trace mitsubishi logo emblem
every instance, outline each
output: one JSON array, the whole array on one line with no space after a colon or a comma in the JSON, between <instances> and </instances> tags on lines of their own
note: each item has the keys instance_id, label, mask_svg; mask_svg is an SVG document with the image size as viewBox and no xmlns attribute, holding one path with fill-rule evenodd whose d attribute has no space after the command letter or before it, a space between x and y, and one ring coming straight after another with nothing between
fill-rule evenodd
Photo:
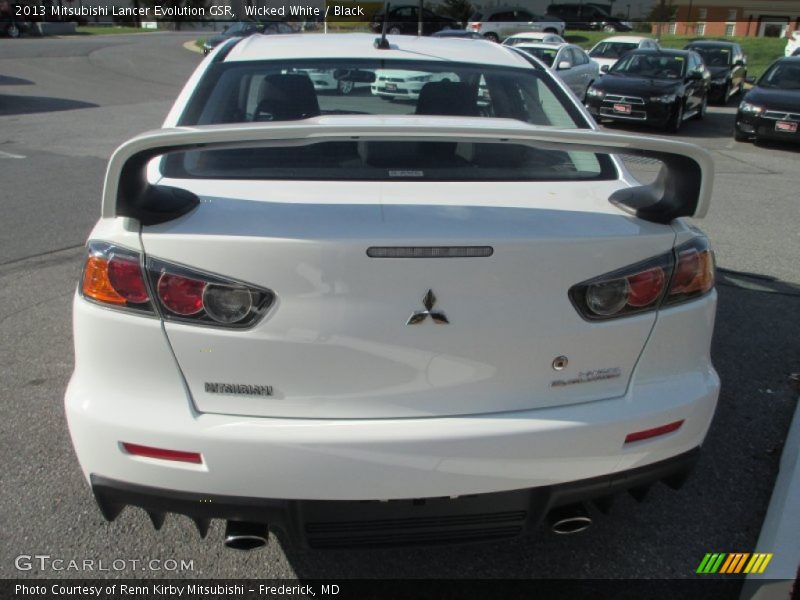
<instances>
[{"instance_id":1,"label":"mitsubishi logo emblem","mask_svg":"<svg viewBox=\"0 0 800 600\"><path fill-rule=\"evenodd\" d=\"M425 310L414 312L409 318L406 325L412 325L419 324L426 320L429 315L435 324L450 324L444 312L437 310L433 310L437 300L433 292L429 288L423 299L423 303Z\"/></svg>"}]
</instances>

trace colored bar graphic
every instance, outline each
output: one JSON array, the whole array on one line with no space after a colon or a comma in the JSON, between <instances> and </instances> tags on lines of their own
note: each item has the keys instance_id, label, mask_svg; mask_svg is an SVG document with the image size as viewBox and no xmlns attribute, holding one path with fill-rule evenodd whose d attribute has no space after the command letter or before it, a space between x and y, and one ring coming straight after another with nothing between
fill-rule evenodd
<instances>
[{"instance_id":1,"label":"colored bar graphic","mask_svg":"<svg viewBox=\"0 0 800 600\"><path fill-rule=\"evenodd\" d=\"M747 574L751 573L758 574L764 573L767 566L773 557L773 553L706 553L700 564L697 568L696 573L701 574L739 574L743 572Z\"/></svg>"},{"instance_id":2,"label":"colored bar graphic","mask_svg":"<svg viewBox=\"0 0 800 600\"><path fill-rule=\"evenodd\" d=\"M709 571L711 573L717 573L722 563L726 556L726 554L725 553L721 553L716 561Z\"/></svg>"},{"instance_id":3,"label":"colored bar graphic","mask_svg":"<svg viewBox=\"0 0 800 600\"><path fill-rule=\"evenodd\" d=\"M738 554L729 554L727 558L720 569L720 573L729 573L731 568L738 560L740 555Z\"/></svg>"},{"instance_id":4,"label":"colored bar graphic","mask_svg":"<svg viewBox=\"0 0 800 600\"><path fill-rule=\"evenodd\" d=\"M741 558L735 567L736 568L732 572L736 573L740 573L750 555L749 553L745 553L741 555Z\"/></svg>"},{"instance_id":5,"label":"colored bar graphic","mask_svg":"<svg viewBox=\"0 0 800 600\"><path fill-rule=\"evenodd\" d=\"M711 553L706 553L703 559L698 567L696 571L698 574L707 572L705 570L708 563L709 562L712 555Z\"/></svg>"}]
</instances>

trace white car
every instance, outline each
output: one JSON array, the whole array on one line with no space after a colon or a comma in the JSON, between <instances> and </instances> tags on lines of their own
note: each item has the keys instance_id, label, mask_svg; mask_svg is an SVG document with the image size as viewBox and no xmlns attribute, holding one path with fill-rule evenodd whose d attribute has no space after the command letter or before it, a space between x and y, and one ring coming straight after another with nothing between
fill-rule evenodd
<instances>
[{"instance_id":1,"label":"white car","mask_svg":"<svg viewBox=\"0 0 800 600\"><path fill-rule=\"evenodd\" d=\"M555 72L579 99L584 99L588 88L600 77L599 68L579 46L569 44L525 43L516 45L515 48L538 59Z\"/></svg>"},{"instance_id":2,"label":"white car","mask_svg":"<svg viewBox=\"0 0 800 600\"><path fill-rule=\"evenodd\" d=\"M332 69L327 69L320 68L316 69L298 69L297 72L303 72L307 74L311 80L315 90L325 92L335 92L344 95L348 95L357 89L370 87L370 83L359 82L355 82L342 73L338 73Z\"/></svg>"},{"instance_id":3,"label":"white car","mask_svg":"<svg viewBox=\"0 0 800 600\"><path fill-rule=\"evenodd\" d=\"M520 44L533 43L560 44L566 43L566 40L559 35L552 33L522 33L509 36L503 41L503 45L512 46Z\"/></svg>"},{"instance_id":4,"label":"white car","mask_svg":"<svg viewBox=\"0 0 800 600\"><path fill-rule=\"evenodd\" d=\"M800 49L800 30L795 30L788 36L787 41L785 48L785 57L793 56L798 49Z\"/></svg>"},{"instance_id":5,"label":"white car","mask_svg":"<svg viewBox=\"0 0 800 600\"><path fill-rule=\"evenodd\" d=\"M484 38L496 42L503 42L506 37L523 32L538 32L551 33L563 36L566 26L565 22L557 18L547 15L543 16L534 14L528 8L503 6L479 11L470 17L467 29L481 34Z\"/></svg>"},{"instance_id":6,"label":"white car","mask_svg":"<svg viewBox=\"0 0 800 600\"><path fill-rule=\"evenodd\" d=\"M80 464L104 517L112 521L127 505L145 509L158 529L169 512L188 515L205 536L210 519L225 519L227 546L244 549L266 544L269 528L284 530L289 541L317 548L500 539L531 532L547 514L554 532L577 532L592 522L585 503L605 506L610 496L628 490L638 498L659 480L677 488L695 461L715 410L720 382L708 356L717 299L709 240L685 218L707 214L714 168L706 150L673 140L602 132L563 84L538 62L504 46L400 36L385 49L375 47L373 34L234 39L213 50L189 79L160 129L139 135L116 149L107 167L100 218L89 236L83 270L74 299L75 368L64 399L70 433ZM415 103L389 104L374 96L317 95L308 76L292 70L324 68L364 72L394 69L433 74ZM626 171L618 152L664 162L659 181L643 186ZM478 108L480 82L486 84L488 106ZM457 73L459 81L435 80L444 73Z\"/></svg>"},{"instance_id":7,"label":"white car","mask_svg":"<svg viewBox=\"0 0 800 600\"><path fill-rule=\"evenodd\" d=\"M428 83L438 81L457 81L457 76L453 73L432 73L426 70L422 71L403 69L376 69L375 74L375 79L371 86L371 94L389 100L418 100L421 89Z\"/></svg>"},{"instance_id":8,"label":"white car","mask_svg":"<svg viewBox=\"0 0 800 600\"><path fill-rule=\"evenodd\" d=\"M637 36L626 36L613 36L605 39L597 43L588 53L591 58L599 65L602 73L606 72L625 54L633 50L640 49L651 49L655 50L660 48L658 41L652 38Z\"/></svg>"}]
</instances>

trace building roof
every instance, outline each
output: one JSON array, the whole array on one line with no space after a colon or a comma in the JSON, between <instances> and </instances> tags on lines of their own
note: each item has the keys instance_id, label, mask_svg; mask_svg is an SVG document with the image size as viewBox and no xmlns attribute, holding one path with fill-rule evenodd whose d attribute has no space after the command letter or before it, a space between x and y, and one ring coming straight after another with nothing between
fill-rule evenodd
<instances>
[{"instance_id":1,"label":"building roof","mask_svg":"<svg viewBox=\"0 0 800 600\"><path fill-rule=\"evenodd\" d=\"M387 36L391 48L384 50L376 49L373 44L378 34L353 33L349 34L313 34L253 35L244 39L235 45L225 58L225 62L240 61L294 59L317 59L334 58L357 59L424 60L485 64L516 67L531 68L530 63L509 48L489 41L473 40L468 45L459 39L391 35Z\"/></svg>"}]
</instances>

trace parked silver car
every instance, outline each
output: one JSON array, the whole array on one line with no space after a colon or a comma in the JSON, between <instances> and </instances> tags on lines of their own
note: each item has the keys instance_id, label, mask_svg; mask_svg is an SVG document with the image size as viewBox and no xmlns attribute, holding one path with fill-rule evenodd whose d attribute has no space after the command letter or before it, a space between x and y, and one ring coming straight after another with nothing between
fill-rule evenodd
<instances>
[{"instance_id":1,"label":"parked silver car","mask_svg":"<svg viewBox=\"0 0 800 600\"><path fill-rule=\"evenodd\" d=\"M548 16L536 15L527 9L519 7L497 7L475 13L470 19L467 29L480 33L484 38L497 42L501 42L509 36L524 32L543 32L563 35L566 25L562 20Z\"/></svg>"},{"instance_id":2,"label":"parked silver car","mask_svg":"<svg viewBox=\"0 0 800 600\"><path fill-rule=\"evenodd\" d=\"M566 44L529 43L512 46L517 50L522 51L538 59L555 72L573 92L580 99L585 98L586 91L593 82L599 78L599 66L579 47L572 44Z\"/></svg>"}]
</instances>

